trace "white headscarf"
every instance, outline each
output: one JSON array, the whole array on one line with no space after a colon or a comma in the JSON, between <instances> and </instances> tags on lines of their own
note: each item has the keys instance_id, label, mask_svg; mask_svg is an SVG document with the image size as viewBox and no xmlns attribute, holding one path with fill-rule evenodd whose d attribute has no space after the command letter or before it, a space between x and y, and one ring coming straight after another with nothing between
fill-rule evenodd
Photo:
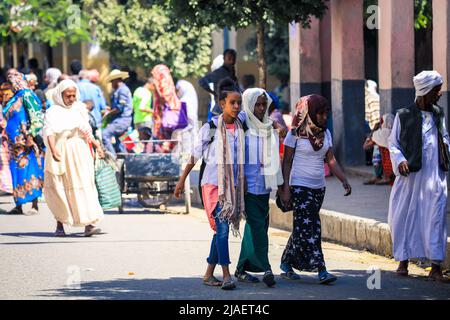
<instances>
[{"instance_id":1,"label":"white headscarf","mask_svg":"<svg viewBox=\"0 0 450 320\"><path fill-rule=\"evenodd\" d=\"M53 90L53 97L54 105L46 111L44 125L44 141L48 148L48 136L55 136L56 141L55 148L59 151L62 160L59 162L54 161L49 150L46 154L44 163L46 168L44 170L56 175L63 175L66 171L65 158L66 146L66 142L69 137L77 134L81 135L80 131L74 129L80 129L88 133L90 137L92 136L89 124L89 117L85 104L79 101L79 91L75 82L68 79L59 83ZM77 101L69 106L65 104L62 95L67 88L75 88Z\"/></svg>"},{"instance_id":2,"label":"white headscarf","mask_svg":"<svg viewBox=\"0 0 450 320\"><path fill-rule=\"evenodd\" d=\"M371 80L367 80L367 90L371 93L379 97L379 95L377 91L377 83L375 81Z\"/></svg>"},{"instance_id":3,"label":"white headscarf","mask_svg":"<svg viewBox=\"0 0 450 320\"><path fill-rule=\"evenodd\" d=\"M380 129L376 130L373 134L372 139L377 145L386 148L388 148L388 138L391 134L395 118L393 114L389 113L388 114L384 114L382 118L383 119L383 123Z\"/></svg>"},{"instance_id":4,"label":"white headscarf","mask_svg":"<svg viewBox=\"0 0 450 320\"><path fill-rule=\"evenodd\" d=\"M49 82L48 87L48 88L52 88L56 86L57 85L57 81L58 79L61 75L62 74L60 70L56 68L48 68L46 72L46 76Z\"/></svg>"},{"instance_id":5,"label":"white headscarf","mask_svg":"<svg viewBox=\"0 0 450 320\"><path fill-rule=\"evenodd\" d=\"M62 95L65 90L71 88L75 88L76 90L76 101L75 103L79 101L80 99L80 95L79 90L76 83L72 80L68 79L62 81L56 86L54 91L53 92L52 101L53 99L54 104L58 105L65 108L70 108L74 105L73 104L69 106L65 104Z\"/></svg>"},{"instance_id":6,"label":"white headscarf","mask_svg":"<svg viewBox=\"0 0 450 320\"><path fill-rule=\"evenodd\" d=\"M262 123L254 114L254 108L258 98L262 95L265 95L268 101L267 106L271 104L272 100L265 90L260 88L250 88L245 90L242 97L243 110L245 111L247 118L246 122L251 135L258 136L263 139L263 156L262 160L265 183L265 187L274 190L283 183L283 179L281 171L279 152L279 139L278 135L272 126L273 122L268 115L268 107L262 121Z\"/></svg>"},{"instance_id":7,"label":"white headscarf","mask_svg":"<svg viewBox=\"0 0 450 320\"><path fill-rule=\"evenodd\" d=\"M221 54L220 53L213 61L211 67L211 71L214 71L221 67L224 63L224 56Z\"/></svg>"},{"instance_id":8,"label":"white headscarf","mask_svg":"<svg viewBox=\"0 0 450 320\"><path fill-rule=\"evenodd\" d=\"M419 97L424 96L430 92L433 88L443 83L443 79L442 77L437 71L433 70L434 71L423 71L414 77L413 80L416 92L416 98Z\"/></svg>"}]
</instances>

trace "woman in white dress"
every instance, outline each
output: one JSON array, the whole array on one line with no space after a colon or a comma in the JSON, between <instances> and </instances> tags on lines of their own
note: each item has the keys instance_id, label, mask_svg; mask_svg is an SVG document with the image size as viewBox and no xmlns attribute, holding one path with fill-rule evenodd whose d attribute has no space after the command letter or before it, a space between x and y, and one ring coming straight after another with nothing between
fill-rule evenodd
<instances>
[{"instance_id":1,"label":"woman in white dress","mask_svg":"<svg viewBox=\"0 0 450 320\"><path fill-rule=\"evenodd\" d=\"M441 95L441 90L443 79L436 71L425 71L414 77L414 84L416 88L416 102L407 108L400 109L395 117L394 124L389 140L390 155L396 177L391 193L388 220L390 225L393 243L393 251L395 260L400 262L396 273L401 276L408 276L408 260L412 258L428 259L433 264L429 275L430 279L442 282L449 282L448 278L444 277L440 265L445 258L447 235L446 215L447 185L444 161L440 161L439 157L445 157L449 147L448 135L445 125L444 111L436 105Z\"/></svg>"},{"instance_id":2,"label":"woman in white dress","mask_svg":"<svg viewBox=\"0 0 450 320\"><path fill-rule=\"evenodd\" d=\"M53 95L54 105L48 109L45 116L44 137L47 148L45 160L44 193L46 201L57 222L56 236L65 236L64 224L80 227L85 227L85 237L100 233L100 230L93 225L97 223L103 218L103 211L100 205L95 184L94 158L91 146L95 146L100 158L105 155L98 141L93 138L89 123L89 118L85 105L79 101L79 92L75 82L71 80L64 80L56 87Z\"/></svg>"}]
</instances>

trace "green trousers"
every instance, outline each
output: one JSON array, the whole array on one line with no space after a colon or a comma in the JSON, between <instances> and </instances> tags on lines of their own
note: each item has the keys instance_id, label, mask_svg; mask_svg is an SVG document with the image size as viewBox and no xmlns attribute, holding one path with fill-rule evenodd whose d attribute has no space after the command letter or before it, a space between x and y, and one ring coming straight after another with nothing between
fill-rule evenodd
<instances>
[{"instance_id":1,"label":"green trousers","mask_svg":"<svg viewBox=\"0 0 450 320\"><path fill-rule=\"evenodd\" d=\"M264 272L271 269L268 258L268 251L269 243L268 238L269 216L269 194L265 195L256 195L248 193L245 196L246 222L239 260L237 266L237 271Z\"/></svg>"}]
</instances>

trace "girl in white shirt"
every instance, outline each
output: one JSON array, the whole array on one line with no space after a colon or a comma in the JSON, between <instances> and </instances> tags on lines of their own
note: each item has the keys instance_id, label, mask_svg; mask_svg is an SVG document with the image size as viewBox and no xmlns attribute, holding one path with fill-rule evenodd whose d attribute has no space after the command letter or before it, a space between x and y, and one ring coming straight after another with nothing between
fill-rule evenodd
<instances>
[{"instance_id":1,"label":"girl in white shirt","mask_svg":"<svg viewBox=\"0 0 450 320\"><path fill-rule=\"evenodd\" d=\"M283 254L280 267L284 272L281 277L291 280L297 280L301 278L292 270L318 271L320 283L325 284L334 282L337 278L326 270L321 244L321 225L319 213L324 199L325 191L324 159L326 160L332 172L342 183L347 195L351 194L351 188L343 172L335 158L332 149L332 140L330 132L326 129L327 115L330 109L327 100L322 96L314 94L300 98L296 106L296 113L293 119L292 129L285 138L285 152L283 160L283 170L284 184L280 191L282 202L286 204L292 200L294 214L293 231L289 239Z\"/></svg>"}]
</instances>

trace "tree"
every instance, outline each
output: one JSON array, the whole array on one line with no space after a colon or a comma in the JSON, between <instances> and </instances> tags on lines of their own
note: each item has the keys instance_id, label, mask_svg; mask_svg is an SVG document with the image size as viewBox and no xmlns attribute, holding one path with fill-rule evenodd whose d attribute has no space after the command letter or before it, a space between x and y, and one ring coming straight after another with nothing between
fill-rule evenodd
<instances>
[{"instance_id":1,"label":"tree","mask_svg":"<svg viewBox=\"0 0 450 320\"><path fill-rule=\"evenodd\" d=\"M24 40L45 43L54 46L61 41L66 40L73 43L89 39L89 29L88 18L85 12L81 8L81 1L75 2L64 0L46 0L42 1L36 0L2 0L0 3L0 26L1 42L4 43L8 38L14 41Z\"/></svg>"},{"instance_id":2,"label":"tree","mask_svg":"<svg viewBox=\"0 0 450 320\"><path fill-rule=\"evenodd\" d=\"M207 27L194 28L184 25L177 25L171 20L166 9L159 5L152 3L147 4L137 0L131 0L123 4L113 1L102 1L95 4L92 10L95 32L95 36L103 48L107 49L114 59L120 64L134 67L138 66L150 68L159 63L163 63L169 66L176 77L200 76L206 72L209 64L211 51L211 29Z\"/></svg>"},{"instance_id":3,"label":"tree","mask_svg":"<svg viewBox=\"0 0 450 320\"><path fill-rule=\"evenodd\" d=\"M265 34L265 54L267 66L267 72L271 75L275 76L281 83L283 86L288 84L290 76L289 57L289 34L285 24L273 23L267 25L264 29L268 31ZM249 53L249 58L257 58L257 51L256 53L257 42L256 35L249 38L246 44L246 49Z\"/></svg>"},{"instance_id":4,"label":"tree","mask_svg":"<svg viewBox=\"0 0 450 320\"><path fill-rule=\"evenodd\" d=\"M266 23L271 21L287 25L290 21L300 22L303 27L309 27L311 16L320 18L327 8L324 0L294 0L290 1L286 0L172 0L164 1L160 0L158 2L167 6L173 14L173 18L177 20L181 24L187 24L195 26L204 26L229 27L242 28L251 25L256 25L258 63L260 87L266 88L266 63L264 46L265 42L264 38Z\"/></svg>"}]
</instances>

